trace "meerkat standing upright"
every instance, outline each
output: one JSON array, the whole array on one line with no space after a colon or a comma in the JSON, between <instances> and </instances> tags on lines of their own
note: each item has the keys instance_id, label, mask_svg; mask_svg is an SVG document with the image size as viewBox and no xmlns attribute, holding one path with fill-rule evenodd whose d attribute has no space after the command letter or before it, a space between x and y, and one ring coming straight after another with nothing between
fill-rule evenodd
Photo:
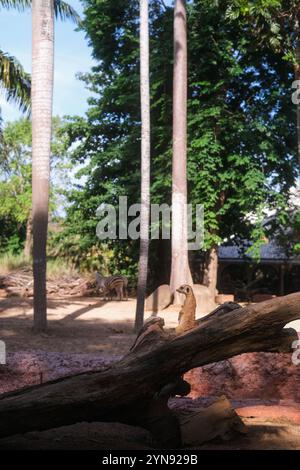
<instances>
[{"instance_id":1,"label":"meerkat standing upright","mask_svg":"<svg viewBox=\"0 0 300 470\"><path fill-rule=\"evenodd\" d=\"M196 327L197 326L196 319L196 300L191 286L185 284L178 288L177 292L184 294L186 297L183 305L181 310L180 310L178 319L179 323L175 330L178 335Z\"/></svg>"}]
</instances>

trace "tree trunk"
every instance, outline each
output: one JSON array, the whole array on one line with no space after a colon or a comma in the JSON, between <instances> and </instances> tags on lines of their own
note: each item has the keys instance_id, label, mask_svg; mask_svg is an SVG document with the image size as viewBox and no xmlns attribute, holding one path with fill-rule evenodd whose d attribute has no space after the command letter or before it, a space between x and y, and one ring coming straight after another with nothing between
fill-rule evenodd
<instances>
[{"instance_id":1,"label":"tree trunk","mask_svg":"<svg viewBox=\"0 0 300 470\"><path fill-rule=\"evenodd\" d=\"M204 284L210 289L213 300L215 299L215 296L217 292L217 286L218 264L218 251L217 246L213 247L209 250L206 265L204 276Z\"/></svg>"},{"instance_id":2,"label":"tree trunk","mask_svg":"<svg viewBox=\"0 0 300 470\"><path fill-rule=\"evenodd\" d=\"M26 227L26 236L24 250L24 257L27 259L29 259L31 254L32 246L32 214L30 213L27 220Z\"/></svg>"},{"instance_id":3,"label":"tree trunk","mask_svg":"<svg viewBox=\"0 0 300 470\"><path fill-rule=\"evenodd\" d=\"M170 284L172 293L174 296L174 303L180 303L183 297L175 291L181 284L192 284L192 278L189 266L188 257L187 222L187 176L186 171L187 149L187 35L186 4L185 0L176 0L174 12L174 60L173 83L173 149L172 172L172 251L171 274Z\"/></svg>"},{"instance_id":4,"label":"tree trunk","mask_svg":"<svg viewBox=\"0 0 300 470\"><path fill-rule=\"evenodd\" d=\"M139 264L135 326L136 332L142 327L144 319L144 305L147 283L149 243L149 226L150 204L150 95L149 72L149 37L148 14L148 0L140 0L140 82L141 104L141 123L142 127L141 136L141 212L140 216L141 220L140 229L140 247Z\"/></svg>"},{"instance_id":5,"label":"tree trunk","mask_svg":"<svg viewBox=\"0 0 300 470\"><path fill-rule=\"evenodd\" d=\"M53 74L54 60L54 11L53 0L32 0L32 7L32 213L33 235L33 265L34 287L34 328L38 331L44 330L47 325L46 273L46 253L48 218L49 192L50 153L52 118Z\"/></svg>"},{"instance_id":6,"label":"tree trunk","mask_svg":"<svg viewBox=\"0 0 300 470\"><path fill-rule=\"evenodd\" d=\"M198 326L186 333L176 337L163 330L163 319L155 318L145 324L129 353L121 360L103 371L95 371L83 373L2 395L0 399L0 437L36 430L48 429L83 421L115 421L143 426L153 432L157 438L171 445L177 445L180 440L179 423L166 404L170 396L189 394L190 389L189 384L182 379L182 375L190 369L226 359L243 353L260 351L277 352L291 352L292 343L299 337L293 329L283 329L286 323L300 318L300 292L242 308L228 309L220 308L198 321Z\"/></svg>"},{"instance_id":7,"label":"tree trunk","mask_svg":"<svg viewBox=\"0 0 300 470\"><path fill-rule=\"evenodd\" d=\"M297 35L297 39L295 55L296 60L295 69L295 80L299 80L300 82L300 29L298 26ZM297 146L298 156L299 168L300 166L300 104L299 102L296 106L297 120Z\"/></svg>"}]
</instances>

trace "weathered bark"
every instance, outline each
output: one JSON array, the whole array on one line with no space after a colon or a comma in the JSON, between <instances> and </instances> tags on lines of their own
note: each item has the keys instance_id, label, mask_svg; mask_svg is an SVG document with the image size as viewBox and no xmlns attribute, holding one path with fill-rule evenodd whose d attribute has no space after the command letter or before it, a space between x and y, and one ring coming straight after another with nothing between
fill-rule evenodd
<instances>
[{"instance_id":1,"label":"weathered bark","mask_svg":"<svg viewBox=\"0 0 300 470\"><path fill-rule=\"evenodd\" d=\"M45 330L47 323L46 280L46 252L48 221L50 166L50 150L52 126L52 107L54 52L54 7L53 0L32 0L32 128L32 213L33 235L33 265L34 287L34 326L37 331Z\"/></svg>"},{"instance_id":2,"label":"weathered bark","mask_svg":"<svg viewBox=\"0 0 300 470\"><path fill-rule=\"evenodd\" d=\"M141 122L142 126L141 139L141 201L140 246L137 297L135 325L136 332L142 327L144 319L144 306L147 283L149 240L150 193L150 94L149 71L149 37L148 14L148 0L140 0L140 81L141 103Z\"/></svg>"},{"instance_id":3,"label":"weathered bark","mask_svg":"<svg viewBox=\"0 0 300 470\"><path fill-rule=\"evenodd\" d=\"M289 352L293 341L299 337L293 329L283 329L285 324L300 317L300 293L297 293L226 312L222 309L201 319L198 327L185 334L175 337L163 331L163 319L154 318L145 326L128 355L111 367L103 371L83 373L40 385L2 395L0 399L0 437L33 430L40 430L85 421L114 421L141 425L151 430L156 430L156 436L171 434L165 439L172 445L180 441L180 434L173 415L167 406L168 397L176 395L186 395L189 391L189 385L182 379L182 375L191 369L247 352L263 351L274 352Z\"/></svg>"},{"instance_id":4,"label":"weathered bark","mask_svg":"<svg viewBox=\"0 0 300 470\"><path fill-rule=\"evenodd\" d=\"M173 84L173 148L172 171L172 254L171 275L170 284L175 304L180 304L183 296L176 292L177 288L184 284L192 285L192 278L189 266L188 257L187 208L187 176L186 171L187 149L187 32L186 9L185 0L176 0L174 12L174 61Z\"/></svg>"}]
</instances>

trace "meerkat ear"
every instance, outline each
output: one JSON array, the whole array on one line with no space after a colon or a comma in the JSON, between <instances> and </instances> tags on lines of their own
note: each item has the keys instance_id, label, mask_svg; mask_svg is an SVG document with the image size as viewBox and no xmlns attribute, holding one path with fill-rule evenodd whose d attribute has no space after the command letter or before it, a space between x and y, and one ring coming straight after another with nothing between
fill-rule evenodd
<instances>
[{"instance_id":1,"label":"meerkat ear","mask_svg":"<svg viewBox=\"0 0 300 470\"><path fill-rule=\"evenodd\" d=\"M190 288L188 287L186 287L186 292L189 293L190 292Z\"/></svg>"}]
</instances>

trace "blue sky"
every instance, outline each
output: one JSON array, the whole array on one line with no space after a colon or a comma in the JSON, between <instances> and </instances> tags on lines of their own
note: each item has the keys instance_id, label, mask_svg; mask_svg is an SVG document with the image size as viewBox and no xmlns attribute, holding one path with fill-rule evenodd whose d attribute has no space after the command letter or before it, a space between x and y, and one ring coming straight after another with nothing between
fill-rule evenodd
<instances>
[{"instance_id":1,"label":"blue sky","mask_svg":"<svg viewBox=\"0 0 300 470\"><path fill-rule=\"evenodd\" d=\"M54 115L78 114L81 115L87 110L87 98L90 94L85 88L83 83L75 77L76 73L89 71L93 63L91 56L91 50L87 45L84 33L75 31L74 26L70 21L62 22L57 19L55 29L56 38L55 41L55 67L54 90L54 98L53 111ZM0 9L0 48L4 51L9 53L17 57L24 67L26 71L31 72L31 15L30 11L20 13L14 10L7 11ZM6 103L0 89L0 107L4 121L16 119L22 115L15 106ZM79 13L82 13L82 8L79 0L69 0L68 3L72 5Z\"/></svg>"},{"instance_id":2,"label":"blue sky","mask_svg":"<svg viewBox=\"0 0 300 470\"><path fill-rule=\"evenodd\" d=\"M69 21L63 22L57 19L55 27L55 62L54 93L53 114L62 116L65 115L83 115L87 109L87 100L89 93L85 88L84 83L76 78L76 73L89 71L93 63L91 56L91 49L87 46L87 41L83 32L76 32L73 24ZM21 12L14 10L7 11L2 9L0 11L0 47L3 51L15 56L21 63L27 72L31 72L31 11ZM17 119L22 116L17 107L6 102L0 90L0 105L3 121L9 121ZM68 0L68 3L74 7L80 15L82 13L82 7L79 0ZM165 0L165 4L172 5L172 0Z\"/></svg>"}]
</instances>

